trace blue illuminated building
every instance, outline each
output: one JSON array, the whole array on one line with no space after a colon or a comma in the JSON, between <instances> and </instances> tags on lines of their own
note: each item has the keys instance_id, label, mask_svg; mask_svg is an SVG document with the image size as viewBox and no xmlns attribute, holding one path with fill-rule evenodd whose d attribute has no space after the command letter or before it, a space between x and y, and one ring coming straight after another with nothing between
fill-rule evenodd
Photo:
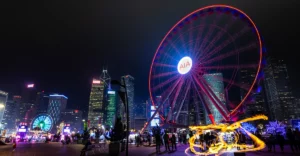
<instances>
[{"instance_id":1,"label":"blue illuminated building","mask_svg":"<svg viewBox=\"0 0 300 156\"><path fill-rule=\"evenodd\" d=\"M54 125L55 126L59 124L61 112L65 110L66 108L68 98L66 96L58 94L53 94L49 95L49 101L47 113L52 117Z\"/></svg>"},{"instance_id":2,"label":"blue illuminated building","mask_svg":"<svg viewBox=\"0 0 300 156\"><path fill-rule=\"evenodd\" d=\"M223 77L222 73L214 73L212 74L204 74L203 77L206 82L210 87L213 92L219 100L220 101L221 101L224 106L225 109L226 107L226 101L225 96L224 85L223 80L222 82ZM213 115L216 122L216 123L220 123L221 120L223 120L223 118L219 111L218 110L208 96L205 95L207 94L203 94L204 96L204 100L207 104ZM206 117L206 124L210 124L211 122L207 115L205 115Z\"/></svg>"}]
</instances>

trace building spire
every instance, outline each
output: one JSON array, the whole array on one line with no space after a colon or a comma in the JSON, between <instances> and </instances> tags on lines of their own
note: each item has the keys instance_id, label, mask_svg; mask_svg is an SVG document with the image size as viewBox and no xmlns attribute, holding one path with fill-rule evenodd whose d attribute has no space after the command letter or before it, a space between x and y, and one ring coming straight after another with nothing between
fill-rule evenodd
<instances>
[{"instance_id":1,"label":"building spire","mask_svg":"<svg viewBox=\"0 0 300 156\"><path fill-rule=\"evenodd\" d=\"M107 68L108 67L104 68L106 67L103 67L102 73L100 77L101 81L103 81L106 86L108 86L109 91L111 89L110 84L111 78L108 73Z\"/></svg>"}]
</instances>

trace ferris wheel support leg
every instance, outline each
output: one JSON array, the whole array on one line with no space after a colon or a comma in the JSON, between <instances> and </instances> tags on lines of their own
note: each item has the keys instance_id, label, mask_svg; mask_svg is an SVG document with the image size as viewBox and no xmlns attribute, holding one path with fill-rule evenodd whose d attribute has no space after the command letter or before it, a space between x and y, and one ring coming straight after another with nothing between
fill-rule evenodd
<instances>
[{"instance_id":1,"label":"ferris wheel support leg","mask_svg":"<svg viewBox=\"0 0 300 156\"><path fill-rule=\"evenodd\" d=\"M147 128L149 124L153 119L161 108L163 104L167 101L169 97L174 90L178 84L182 79L182 77L180 77L176 82L167 96L163 102L159 104L159 105L156 109L154 113L146 123L142 129L141 132L142 134L146 128ZM152 102L153 102L152 98L151 101Z\"/></svg>"},{"instance_id":2,"label":"ferris wheel support leg","mask_svg":"<svg viewBox=\"0 0 300 156\"><path fill-rule=\"evenodd\" d=\"M215 125L216 125L213 115L214 114L209 114L208 116L211 121L212 124Z\"/></svg>"}]
</instances>

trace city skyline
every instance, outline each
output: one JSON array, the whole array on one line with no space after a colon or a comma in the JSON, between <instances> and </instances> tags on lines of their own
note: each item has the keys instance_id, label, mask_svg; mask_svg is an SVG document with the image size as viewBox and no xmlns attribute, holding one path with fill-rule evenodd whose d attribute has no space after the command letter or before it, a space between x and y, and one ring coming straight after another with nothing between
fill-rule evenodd
<instances>
[{"instance_id":1,"label":"city skyline","mask_svg":"<svg viewBox=\"0 0 300 156\"><path fill-rule=\"evenodd\" d=\"M156 2L142 4L137 7L133 2L127 2L119 5L130 6L133 8L132 13L126 13L124 20L121 18L123 13L115 12L114 17L106 26L101 26L100 20L108 20L112 18L104 15L103 19L96 19L97 12L87 11L83 16L88 16L92 19L85 23L75 25L71 29L61 28L57 30L52 30L53 33L47 33L45 24L49 21L55 27L61 24L56 22L43 11L38 15L33 15L33 19L40 19L42 24L41 27L46 29L38 29L34 31L26 26L19 23L21 15L15 18L15 21L5 22L9 25L2 25L5 29L0 30L19 30L13 33L16 38L12 38L5 35L1 36L2 42L1 51L7 52L7 55L14 54L19 54L14 56L18 61L14 63L10 61L5 63L0 69L5 73L0 79L0 88L5 91L18 94L17 88L21 86L21 84L33 82L42 90L61 93L67 95L70 99L70 107L74 108L79 106L81 108L86 105L89 97L89 88L92 78L100 74L103 67L106 66L112 78L117 79L122 75L131 74L136 78L135 83L137 87L137 92L135 97L140 99L147 99L149 93L147 89L148 74L152 57L159 42L171 25L191 10L210 4L214 4L216 1L204 2L192 2L188 4L178 1L172 1L172 5L183 8L178 10L174 7L169 8L175 10L176 14L169 14L165 8L168 2L162 2L161 5L154 5ZM297 42L293 38L298 32L292 31L300 25L283 17L296 17L295 8L300 5L294 4L289 4L291 9L281 8L279 1L272 1L273 8L269 8L269 2L252 1L250 2L234 2L224 1L223 3L235 6L246 12L258 25L266 44L267 50L269 54L287 61L287 63L295 96L299 97L299 92L300 84L296 81L300 79L297 73L297 69L293 68L299 65L295 57L291 57ZM77 20L78 14L71 15L67 13L61 8L53 8L49 6L49 12L59 11L53 14L56 18L62 15L70 17L67 23L74 23L73 17ZM113 27L106 31L107 26L111 26L119 24L118 20L122 21L127 20L132 22L126 22L123 28L117 28ZM78 34L73 31L77 26L83 26L80 30L84 34ZM76 33L77 37L72 40L67 38L68 34ZM109 37L104 40L98 37L102 33L106 36L116 36L114 37ZM139 24L139 29L129 27L134 23ZM111 14L107 9L102 9L104 11L98 14ZM160 14L150 11L157 6ZM153 32L153 36L144 37L148 31ZM40 34L43 39L35 43L37 37ZM115 8L117 7L107 1L106 5ZM273 29L272 26L279 24L280 29ZM48 40L49 37L60 39L59 41ZM158 21L165 21L161 24L150 24ZM39 52L44 52L45 56L35 55ZM25 45L17 48L11 44ZM278 17L281 22L274 18L268 18L272 16ZM89 55L81 57L85 51ZM28 19L29 16L24 14L24 19ZM282 38L288 41L282 44ZM18 12L22 12L23 8L19 8ZM58 54L62 55L58 58L54 59ZM38 16L43 16L48 17L42 19ZM97 22L95 23L91 22L94 18ZM89 37L84 41L79 39ZM86 27L93 27L87 31ZM43 45L50 45L44 49ZM76 12L72 6L70 9ZM132 19L135 15L137 20ZM55 63L50 60L56 59ZM27 32L40 32L38 33L29 33ZM90 48L79 48L81 47L92 47ZM59 32L66 32L59 35ZM126 54L122 51L129 51ZM34 22L29 22L30 26ZM124 66L119 64L124 62ZM96 33L96 35L87 35ZM75 6L80 4L74 3ZM260 7L257 9L250 8ZM96 2L95 6L99 6ZM147 18L143 17L147 14ZM266 17L269 21L265 21ZM72 59L68 58L72 55ZM37 10L32 9L33 12Z\"/></svg>"}]
</instances>

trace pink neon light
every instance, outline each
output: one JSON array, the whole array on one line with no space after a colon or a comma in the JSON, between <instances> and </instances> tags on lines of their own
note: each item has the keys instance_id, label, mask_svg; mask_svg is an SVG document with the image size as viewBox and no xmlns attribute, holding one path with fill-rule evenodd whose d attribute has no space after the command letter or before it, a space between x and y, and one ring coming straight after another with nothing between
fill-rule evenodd
<instances>
[{"instance_id":1,"label":"pink neon light","mask_svg":"<svg viewBox=\"0 0 300 156\"><path fill-rule=\"evenodd\" d=\"M34 86L34 84L29 84L28 83L27 88L33 88Z\"/></svg>"},{"instance_id":2,"label":"pink neon light","mask_svg":"<svg viewBox=\"0 0 300 156\"><path fill-rule=\"evenodd\" d=\"M100 84L102 82L99 80L93 80L93 84Z\"/></svg>"}]
</instances>

